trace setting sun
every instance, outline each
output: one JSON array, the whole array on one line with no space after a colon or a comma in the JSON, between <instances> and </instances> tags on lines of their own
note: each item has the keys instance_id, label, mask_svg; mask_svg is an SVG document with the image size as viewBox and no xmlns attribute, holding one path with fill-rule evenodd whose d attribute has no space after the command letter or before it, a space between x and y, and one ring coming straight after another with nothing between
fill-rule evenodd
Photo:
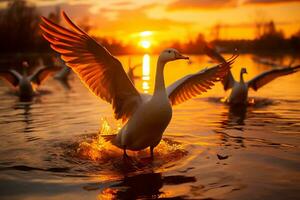
<instances>
[{"instance_id":1,"label":"setting sun","mask_svg":"<svg viewBox=\"0 0 300 200\"><path fill-rule=\"evenodd\" d=\"M147 49L151 46L151 42L147 40L143 40L140 42L140 46L146 49Z\"/></svg>"}]
</instances>

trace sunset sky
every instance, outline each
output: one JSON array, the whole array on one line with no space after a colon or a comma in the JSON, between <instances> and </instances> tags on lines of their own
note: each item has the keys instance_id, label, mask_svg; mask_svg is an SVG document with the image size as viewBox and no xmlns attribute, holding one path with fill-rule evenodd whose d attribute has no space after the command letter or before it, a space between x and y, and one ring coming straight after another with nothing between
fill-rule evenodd
<instances>
[{"instance_id":1,"label":"sunset sky","mask_svg":"<svg viewBox=\"0 0 300 200\"><path fill-rule=\"evenodd\" d=\"M204 34L207 39L212 39L211 27L219 23L225 27L221 29L220 37L223 39L249 39L253 38L255 33L254 26L255 21L265 21L274 20L278 28L283 30L286 37L300 30L300 0L197 0L167 0L163 1L159 0L68 0L28 0L28 2L35 4L38 8L40 13L47 16L49 12L54 10L58 5L73 19L79 24L88 23L93 27L91 33L98 36L106 36L115 37L124 42L129 42L139 39L141 44L148 46L147 41L177 40L184 41L188 39L193 39L200 32ZM5 8L7 1L0 1L0 7ZM146 43L144 43L142 38L146 38Z\"/></svg>"}]
</instances>

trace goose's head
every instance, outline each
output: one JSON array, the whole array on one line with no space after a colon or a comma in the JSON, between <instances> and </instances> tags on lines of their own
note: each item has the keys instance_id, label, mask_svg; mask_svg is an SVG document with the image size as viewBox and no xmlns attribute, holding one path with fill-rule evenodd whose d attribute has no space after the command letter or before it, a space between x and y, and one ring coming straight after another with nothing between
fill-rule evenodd
<instances>
[{"instance_id":1,"label":"goose's head","mask_svg":"<svg viewBox=\"0 0 300 200\"><path fill-rule=\"evenodd\" d=\"M22 74L23 76L27 76L27 71L29 67L29 65L27 61L23 61L22 64Z\"/></svg>"},{"instance_id":2,"label":"goose's head","mask_svg":"<svg viewBox=\"0 0 300 200\"><path fill-rule=\"evenodd\" d=\"M29 66L28 62L27 61L23 61L22 64L23 69L24 68L28 68Z\"/></svg>"},{"instance_id":3,"label":"goose's head","mask_svg":"<svg viewBox=\"0 0 300 200\"><path fill-rule=\"evenodd\" d=\"M181 55L178 50L172 48L168 48L161 52L161 53L159 57L159 61L165 63L176 60L181 59L189 59L189 57Z\"/></svg>"},{"instance_id":4,"label":"goose's head","mask_svg":"<svg viewBox=\"0 0 300 200\"><path fill-rule=\"evenodd\" d=\"M247 72L246 68L242 68L241 70L241 74L245 74L243 73L247 74Z\"/></svg>"}]
</instances>

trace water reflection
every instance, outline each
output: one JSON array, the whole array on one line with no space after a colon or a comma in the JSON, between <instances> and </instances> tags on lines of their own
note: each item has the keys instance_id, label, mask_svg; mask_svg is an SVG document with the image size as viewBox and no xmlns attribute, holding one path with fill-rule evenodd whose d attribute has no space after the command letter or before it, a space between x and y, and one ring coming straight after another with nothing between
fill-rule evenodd
<instances>
[{"instance_id":1,"label":"water reflection","mask_svg":"<svg viewBox=\"0 0 300 200\"><path fill-rule=\"evenodd\" d=\"M145 54L143 57L142 74L142 80L143 80L142 84L142 88L144 93L148 93L150 88L149 82L150 78L150 58L149 54Z\"/></svg>"},{"instance_id":2,"label":"water reflection","mask_svg":"<svg viewBox=\"0 0 300 200\"><path fill-rule=\"evenodd\" d=\"M230 122L226 125L234 123L238 125L245 125L244 123L245 117L246 119L247 109L247 105L243 105L233 106L230 105L229 107L228 116L228 122Z\"/></svg>"},{"instance_id":3,"label":"water reflection","mask_svg":"<svg viewBox=\"0 0 300 200\"><path fill-rule=\"evenodd\" d=\"M61 88L65 88L63 89L67 91L71 89L72 89L72 88L69 82L69 79L56 79L58 83L63 87Z\"/></svg>"},{"instance_id":4,"label":"water reflection","mask_svg":"<svg viewBox=\"0 0 300 200\"><path fill-rule=\"evenodd\" d=\"M108 187L104 188L98 196L99 199L154 199L166 196L163 191L161 191L162 187L166 185L179 185L187 183L196 182L196 178L192 176L174 175L176 176L164 176L160 173L155 173L151 173L134 175L129 177L125 176L119 183L112 184ZM90 190L94 188L96 189L100 187L96 185L85 186L85 189ZM177 199L180 197L167 198L171 199L175 198Z\"/></svg>"},{"instance_id":5,"label":"water reflection","mask_svg":"<svg viewBox=\"0 0 300 200\"><path fill-rule=\"evenodd\" d=\"M23 119L21 121L25 122L24 133L31 132L32 132L31 124L33 120L32 121L31 107L33 102L18 102L14 107L14 109L19 110L23 111L22 112L20 115L22 115Z\"/></svg>"},{"instance_id":6,"label":"water reflection","mask_svg":"<svg viewBox=\"0 0 300 200\"><path fill-rule=\"evenodd\" d=\"M240 199L255 192L257 199L263 197L276 198L279 190L288 199L297 199L299 184L299 132L300 128L299 73L266 86L261 93L255 93L255 104L247 108L232 108L219 102L224 93L221 84L216 84L213 89L197 98L175 107L173 119L163 137L164 138L157 150L154 163L142 159L149 156L148 151L131 155L137 160L129 170L123 170L122 150L113 153L110 147L98 154L108 159L95 159L82 155L79 146L83 141L88 142L93 139L99 128L99 119L104 116L113 119L111 107L91 94L77 78L69 79L73 89L62 92L53 79L40 88L52 92L47 95L39 96L40 102L35 98L33 103L22 105L15 99L3 92L7 90L6 86L0 82L1 95L0 114L0 130L4 130L0 136L0 195L7 193L4 199L92 199L105 197L119 199L127 197L133 199L170 198L183 199ZM157 57L147 56L131 56L133 62L138 63L143 58L143 70L136 70L136 74L144 78L137 81L137 89L151 92L153 81L154 63L149 63ZM188 65L184 62L166 68L166 86L185 75L199 71L199 65L205 62L202 56L191 56L195 62ZM237 61L236 66L248 66L250 77L271 68L266 66L254 64L249 55L241 55ZM128 56L121 56L123 66L127 66ZM233 66L232 70L236 76L239 72L239 68ZM208 97L217 97L208 101L203 100Z\"/></svg>"}]
</instances>

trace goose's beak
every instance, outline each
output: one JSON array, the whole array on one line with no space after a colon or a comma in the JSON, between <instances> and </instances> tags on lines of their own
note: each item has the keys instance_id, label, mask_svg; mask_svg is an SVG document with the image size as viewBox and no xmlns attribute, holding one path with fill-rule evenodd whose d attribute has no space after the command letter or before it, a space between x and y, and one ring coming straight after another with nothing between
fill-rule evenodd
<instances>
[{"instance_id":1,"label":"goose's beak","mask_svg":"<svg viewBox=\"0 0 300 200\"><path fill-rule=\"evenodd\" d=\"M178 59L189 59L189 57L181 55L180 53L175 53L175 58Z\"/></svg>"}]
</instances>

